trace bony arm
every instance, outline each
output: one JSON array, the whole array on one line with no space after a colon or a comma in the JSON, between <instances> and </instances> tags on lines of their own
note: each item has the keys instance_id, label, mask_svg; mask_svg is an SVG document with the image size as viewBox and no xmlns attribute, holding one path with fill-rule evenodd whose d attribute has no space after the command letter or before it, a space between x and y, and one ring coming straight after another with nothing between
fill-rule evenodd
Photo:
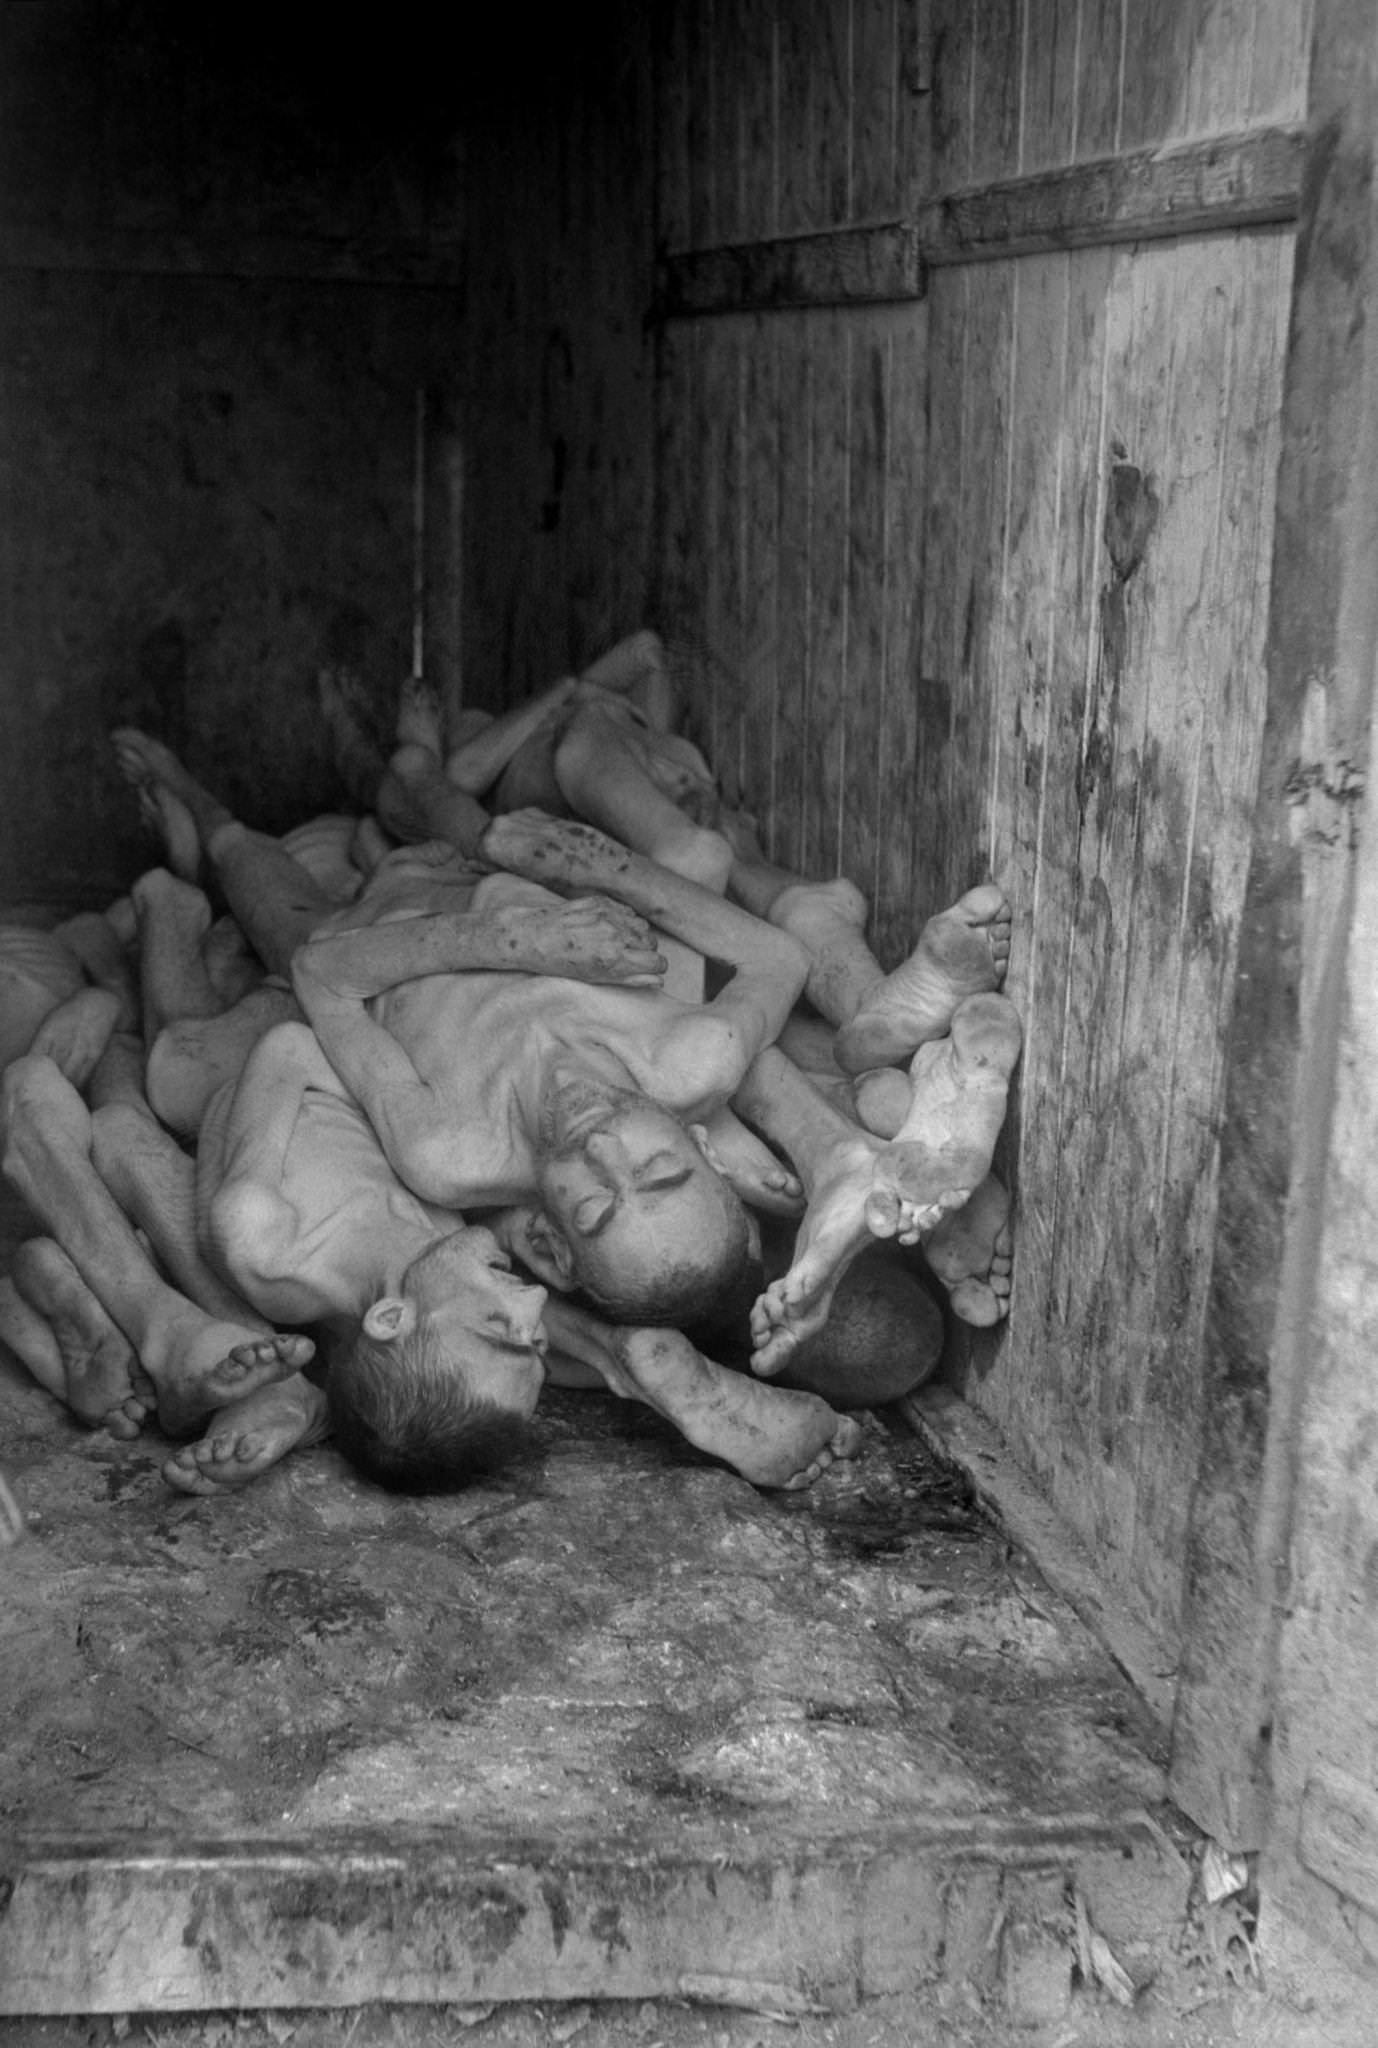
<instances>
[{"instance_id":1,"label":"bony arm","mask_svg":"<svg viewBox=\"0 0 1378 2048\"><path fill-rule=\"evenodd\" d=\"M365 1113L392 1168L417 1195L442 1204L457 1205L466 1193L440 1163L453 1155L454 1147L445 1142L442 1099L423 1076L399 1041L370 1014L361 996L340 992L314 972L312 945L298 951L292 968L295 993L337 1078Z\"/></svg>"},{"instance_id":2,"label":"bony arm","mask_svg":"<svg viewBox=\"0 0 1378 2048\"><path fill-rule=\"evenodd\" d=\"M803 989L811 960L805 947L791 935L581 823L556 820L532 810L495 818L485 833L479 850L486 861L557 889L598 890L630 906L652 925L737 971L703 1012L685 1016L670 1031L664 1062L668 1072L680 1067L703 1083L698 1095L730 1094L760 1048L774 1041Z\"/></svg>"},{"instance_id":3,"label":"bony arm","mask_svg":"<svg viewBox=\"0 0 1378 2048\"><path fill-rule=\"evenodd\" d=\"M300 949L293 964L294 983L305 977L315 991L361 1002L408 981L431 975L470 972L517 972L634 986L656 986L665 967L646 922L621 904L604 899L567 902L552 898L548 904L507 904L476 911L450 911L397 918L369 925L349 924L347 911L332 919ZM300 986L297 997L308 1007Z\"/></svg>"}]
</instances>

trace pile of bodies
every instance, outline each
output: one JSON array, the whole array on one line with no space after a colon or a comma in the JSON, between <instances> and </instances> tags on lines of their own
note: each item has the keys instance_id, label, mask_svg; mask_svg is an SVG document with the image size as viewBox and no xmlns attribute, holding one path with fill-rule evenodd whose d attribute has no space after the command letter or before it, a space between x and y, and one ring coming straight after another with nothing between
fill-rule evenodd
<instances>
[{"instance_id":1,"label":"pile of bodies","mask_svg":"<svg viewBox=\"0 0 1378 2048\"><path fill-rule=\"evenodd\" d=\"M468 713L447 733L432 694L405 686L392 759L374 761L337 683L321 683L341 755L369 785L363 815L320 818L277 841L243 824L153 737L116 733L116 760L162 839L165 859L108 912L45 931L0 930L3 1172L36 1221L0 1286L0 1338L81 1422L130 1436L148 1421L182 1442L163 1467L170 1485L202 1494L239 1486L328 1432L359 1470L404 1491L449 1488L521 1451L543 1384L602 1388L646 1404L758 1486L806 1486L860 1439L853 1410L903 1393L932 1370L942 1344L934 1275L960 1318L990 1324L1008 1311L1009 1202L989 1169L1021 1040L1017 1013L1001 991L1010 945L1009 905L986 883L928 922L912 957L887 975L865 945L866 901L848 881L806 882L765 859L750 819L724 807L705 761L675 730L678 711L659 640L640 632L587 670L502 718Z\"/></svg>"}]
</instances>

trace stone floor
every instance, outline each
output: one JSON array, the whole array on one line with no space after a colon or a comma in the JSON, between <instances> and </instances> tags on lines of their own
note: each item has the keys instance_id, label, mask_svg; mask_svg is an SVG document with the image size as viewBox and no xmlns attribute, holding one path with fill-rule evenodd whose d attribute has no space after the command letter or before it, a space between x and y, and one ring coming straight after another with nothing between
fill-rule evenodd
<instances>
[{"instance_id":1,"label":"stone floor","mask_svg":"<svg viewBox=\"0 0 1378 2048\"><path fill-rule=\"evenodd\" d=\"M1076 1910L1134 1974L1185 1920L1192 1861L1162 1801L1160 1732L1094 1640L903 1424L868 1418L863 1454L807 1495L764 1495L693 1451L648 1413L593 1394L549 1399L534 1462L445 1500L398 1500L361 1483L328 1447L298 1456L243 1495L202 1502L163 1486L156 1438L124 1444L79 1429L11 1364L0 1370L4 1462L30 1522L27 1538L6 1555L0 1662L0 2011L18 2013L356 2006L378 1999L467 2006L499 2001L677 1998L809 2017L929 1985L1002 1987L1007 2002L1064 2004L1076 1969Z\"/></svg>"}]
</instances>

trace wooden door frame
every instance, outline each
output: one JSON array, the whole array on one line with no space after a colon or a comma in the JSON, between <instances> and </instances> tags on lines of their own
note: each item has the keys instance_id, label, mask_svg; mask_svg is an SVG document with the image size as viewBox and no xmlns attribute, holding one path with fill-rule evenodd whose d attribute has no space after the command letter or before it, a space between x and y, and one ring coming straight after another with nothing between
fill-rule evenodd
<instances>
[{"instance_id":1,"label":"wooden door frame","mask_svg":"<svg viewBox=\"0 0 1378 2048\"><path fill-rule=\"evenodd\" d=\"M1171 1789L1180 1806L1210 1834L1239 1850L1262 1847L1269 1830L1271 1745L1279 1633L1290 1589L1288 1551L1298 1487L1307 1483L1298 1448L1317 1316L1323 1193L1331 1152L1343 982L1351 933L1359 804L1363 795L1378 627L1378 299L1378 25L1369 0L1316 0L1305 161L1285 381L1267 651L1267 717L1227 1065L1219 1208L1205 1363L1207 1419L1189 1542L1184 1648L1174 1726Z\"/></svg>"}]
</instances>

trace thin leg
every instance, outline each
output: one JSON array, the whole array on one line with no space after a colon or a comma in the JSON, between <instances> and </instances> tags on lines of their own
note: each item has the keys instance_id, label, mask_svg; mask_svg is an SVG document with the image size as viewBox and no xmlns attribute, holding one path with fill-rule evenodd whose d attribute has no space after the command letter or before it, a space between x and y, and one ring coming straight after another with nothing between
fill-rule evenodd
<instances>
[{"instance_id":1,"label":"thin leg","mask_svg":"<svg viewBox=\"0 0 1378 2048\"><path fill-rule=\"evenodd\" d=\"M4 1174L51 1234L58 1238L83 1280L134 1348L157 1393L160 1423L173 1434L185 1433L215 1409L299 1368L313 1352L308 1339L269 1337L236 1324L214 1320L167 1285L155 1271L126 1217L101 1181L92 1162L92 1121L80 1098L49 1060L29 1057L12 1064L0 1085L0 1125L4 1135Z\"/></svg>"},{"instance_id":2,"label":"thin leg","mask_svg":"<svg viewBox=\"0 0 1378 2048\"><path fill-rule=\"evenodd\" d=\"M600 1382L619 1397L639 1401L667 1419L696 1447L722 1459L756 1486L795 1490L811 1484L836 1458L853 1457L860 1443L860 1427L813 1394L764 1386L703 1357L681 1333L670 1329L613 1329L555 1295L542 1313L555 1356L552 1380L583 1386ZM586 1369L580 1376L560 1374L561 1358Z\"/></svg>"},{"instance_id":3,"label":"thin leg","mask_svg":"<svg viewBox=\"0 0 1378 2048\"><path fill-rule=\"evenodd\" d=\"M229 908L272 973L288 978L293 953L336 907L325 889L275 839L249 829L197 782L165 745L131 728L122 728L113 735L117 756L126 778L138 786L156 791L165 809L173 803L192 821L205 855L213 867Z\"/></svg>"},{"instance_id":4,"label":"thin leg","mask_svg":"<svg viewBox=\"0 0 1378 2048\"><path fill-rule=\"evenodd\" d=\"M137 879L130 891L138 924L141 995L145 1031L150 1042L166 1024L176 1019L216 1016L224 1006L204 964L203 946L212 924L211 905L202 890L175 877L167 868L156 868Z\"/></svg>"},{"instance_id":5,"label":"thin leg","mask_svg":"<svg viewBox=\"0 0 1378 2048\"><path fill-rule=\"evenodd\" d=\"M732 850L721 834L695 825L657 785L644 766L628 727L596 706L587 706L574 716L557 749L555 767L561 791L576 814L660 865L721 894L732 866Z\"/></svg>"}]
</instances>

